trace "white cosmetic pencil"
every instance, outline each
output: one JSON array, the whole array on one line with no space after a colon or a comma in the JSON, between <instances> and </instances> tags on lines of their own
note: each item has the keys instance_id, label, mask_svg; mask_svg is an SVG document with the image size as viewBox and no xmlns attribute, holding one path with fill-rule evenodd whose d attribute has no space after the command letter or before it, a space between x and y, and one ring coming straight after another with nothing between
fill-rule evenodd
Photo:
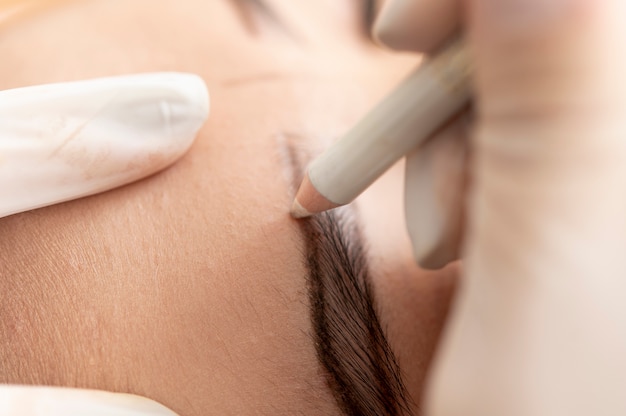
<instances>
[{"instance_id":1,"label":"white cosmetic pencil","mask_svg":"<svg viewBox=\"0 0 626 416\"><path fill-rule=\"evenodd\" d=\"M303 218L350 203L396 162L427 139L469 102L471 66L465 43L458 38L432 58L426 60L385 99L368 114L349 132L310 164L291 208L292 217Z\"/></svg>"}]
</instances>

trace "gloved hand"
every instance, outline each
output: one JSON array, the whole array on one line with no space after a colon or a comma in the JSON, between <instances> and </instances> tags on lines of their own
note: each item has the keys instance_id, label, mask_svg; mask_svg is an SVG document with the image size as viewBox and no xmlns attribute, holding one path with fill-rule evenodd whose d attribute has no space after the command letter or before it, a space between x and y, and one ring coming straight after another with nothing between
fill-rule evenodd
<instances>
[{"instance_id":1,"label":"gloved hand","mask_svg":"<svg viewBox=\"0 0 626 416\"><path fill-rule=\"evenodd\" d=\"M188 150L208 116L209 104L206 84L196 75L177 73L154 73L21 88L0 92L0 217L105 191L140 179L163 169L174 162Z\"/></svg>"},{"instance_id":2,"label":"gloved hand","mask_svg":"<svg viewBox=\"0 0 626 416\"><path fill-rule=\"evenodd\" d=\"M91 390L51 387L25 386L0 386L0 414L4 416L136 416L177 416L174 412L149 399L129 394L115 393Z\"/></svg>"},{"instance_id":3,"label":"gloved hand","mask_svg":"<svg viewBox=\"0 0 626 416\"><path fill-rule=\"evenodd\" d=\"M468 192L461 282L429 382L425 414L436 416L469 415L626 415L626 302L622 301L626 288L626 81L626 56L622 52L626 43L626 2L617 0L390 0L376 26L378 38L392 47L417 51L432 51L462 25L467 36L475 66L475 124L471 136L471 184ZM416 181L425 197L447 191L440 171L425 167L421 170L431 175ZM444 136L444 144L462 140L465 121L456 123ZM423 245L435 247L445 229L432 231ZM439 137L433 138L430 152L436 156ZM460 156L451 170L463 171Z\"/></svg>"}]
</instances>

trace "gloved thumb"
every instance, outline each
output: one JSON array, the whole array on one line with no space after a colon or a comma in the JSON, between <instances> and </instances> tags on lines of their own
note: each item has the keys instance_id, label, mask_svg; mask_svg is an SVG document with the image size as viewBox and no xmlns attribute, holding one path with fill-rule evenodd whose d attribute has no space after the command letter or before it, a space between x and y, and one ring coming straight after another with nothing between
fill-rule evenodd
<instances>
[{"instance_id":1,"label":"gloved thumb","mask_svg":"<svg viewBox=\"0 0 626 416\"><path fill-rule=\"evenodd\" d=\"M613 273L622 267L624 230L622 220L626 202L626 84L623 80L626 69L626 58L618 52L626 42L626 30L622 22L626 3L619 0L475 0L469 9L470 37L475 62L477 127L474 139L475 162L473 203L469 221L472 235L467 242L468 252L475 260L468 272L478 275L505 275L543 278L549 270L587 278L600 267Z\"/></svg>"},{"instance_id":2,"label":"gloved thumb","mask_svg":"<svg viewBox=\"0 0 626 416\"><path fill-rule=\"evenodd\" d=\"M626 60L620 52L626 43L625 2L616 0L476 0L467 3L469 41L474 59L477 126L473 136L473 175L465 250L464 276L430 382L428 407L432 415L492 415L587 414L620 415L626 412L623 388L626 383L626 361L622 359L626 343L626 327L623 294L626 289L624 251L626 244L626 91Z\"/></svg>"}]
</instances>

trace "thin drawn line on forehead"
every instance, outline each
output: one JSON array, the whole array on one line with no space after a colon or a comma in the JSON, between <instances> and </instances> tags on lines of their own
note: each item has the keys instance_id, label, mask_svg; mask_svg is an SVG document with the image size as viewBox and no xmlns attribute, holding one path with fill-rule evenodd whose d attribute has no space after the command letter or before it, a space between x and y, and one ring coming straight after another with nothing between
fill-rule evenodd
<instances>
[{"instance_id":1,"label":"thin drawn line on forehead","mask_svg":"<svg viewBox=\"0 0 626 416\"><path fill-rule=\"evenodd\" d=\"M313 338L319 362L323 366L328 385L343 412L348 415L389 416L409 413L409 397L401 377L401 371L386 338L376 311L375 295L371 286L371 277L364 246L364 242L358 224L358 213L349 205L338 211L328 212L318 216L298 222L305 242L304 256L306 265L311 316L314 330ZM285 135L287 140L280 140L287 148L285 152L291 166L292 174L291 194L295 192L304 171L303 167L310 157L299 145L304 139L295 135Z\"/></svg>"}]
</instances>

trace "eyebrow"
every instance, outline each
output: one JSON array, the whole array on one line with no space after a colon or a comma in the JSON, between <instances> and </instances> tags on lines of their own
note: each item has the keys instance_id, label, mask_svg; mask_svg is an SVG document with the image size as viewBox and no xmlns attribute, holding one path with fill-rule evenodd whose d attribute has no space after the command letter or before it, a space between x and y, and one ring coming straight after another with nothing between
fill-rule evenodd
<instances>
[{"instance_id":1,"label":"eyebrow","mask_svg":"<svg viewBox=\"0 0 626 416\"><path fill-rule=\"evenodd\" d=\"M353 206L345 207L320 214L314 217L298 221L305 243L304 259L307 270L307 281L314 342L318 359L323 368L327 383L340 408L345 415L388 416L410 414L409 396L401 376L400 368L387 340L379 319L363 237L359 228L358 215ZM305 162L309 157L289 138L283 142L292 172L292 194L303 176Z\"/></svg>"}]
</instances>

